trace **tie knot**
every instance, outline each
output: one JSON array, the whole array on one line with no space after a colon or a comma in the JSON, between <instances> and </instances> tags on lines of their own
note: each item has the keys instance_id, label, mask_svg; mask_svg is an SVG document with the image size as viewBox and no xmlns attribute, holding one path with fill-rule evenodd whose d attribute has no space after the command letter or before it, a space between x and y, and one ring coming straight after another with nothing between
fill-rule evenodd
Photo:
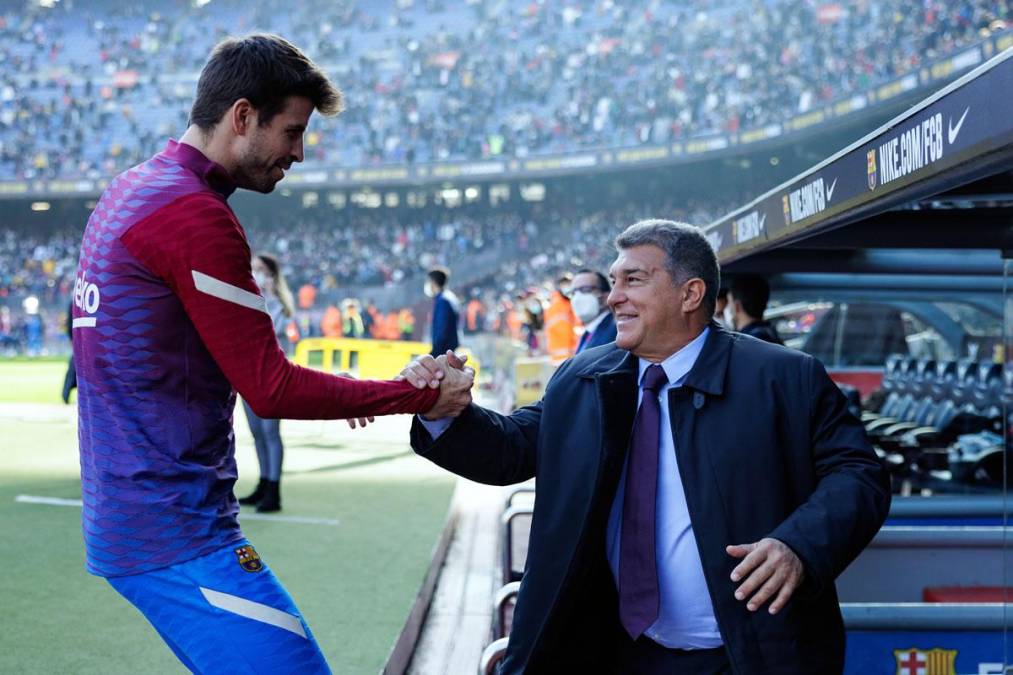
<instances>
[{"instance_id":1,"label":"tie knot","mask_svg":"<svg viewBox=\"0 0 1013 675\"><path fill-rule=\"evenodd\" d=\"M659 391L662 387L668 384L668 379L663 367L657 364L653 364L647 368L643 377L642 384L643 388L650 391L655 392Z\"/></svg>"}]
</instances>

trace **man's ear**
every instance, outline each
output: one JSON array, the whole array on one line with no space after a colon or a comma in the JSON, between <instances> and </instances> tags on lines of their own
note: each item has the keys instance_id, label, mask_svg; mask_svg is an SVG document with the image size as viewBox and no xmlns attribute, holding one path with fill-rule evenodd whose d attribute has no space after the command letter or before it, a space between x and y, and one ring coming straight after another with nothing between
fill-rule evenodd
<instances>
[{"instance_id":1,"label":"man's ear","mask_svg":"<svg viewBox=\"0 0 1013 675\"><path fill-rule=\"evenodd\" d=\"M246 135L257 122L257 115L256 110L247 98L240 98L233 104L228 113L231 128L236 135L242 136Z\"/></svg>"},{"instance_id":2,"label":"man's ear","mask_svg":"<svg viewBox=\"0 0 1013 675\"><path fill-rule=\"evenodd\" d=\"M706 284L702 279L696 278L692 278L683 285L683 299L682 308L683 312L688 313L696 311L702 304L706 291Z\"/></svg>"}]
</instances>

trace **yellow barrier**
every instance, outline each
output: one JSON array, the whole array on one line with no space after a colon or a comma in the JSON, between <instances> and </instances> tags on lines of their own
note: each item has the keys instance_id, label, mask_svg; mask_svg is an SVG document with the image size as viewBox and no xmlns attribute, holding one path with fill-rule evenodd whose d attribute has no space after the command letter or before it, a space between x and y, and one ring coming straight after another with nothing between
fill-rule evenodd
<instances>
[{"instance_id":1,"label":"yellow barrier","mask_svg":"<svg viewBox=\"0 0 1013 675\"><path fill-rule=\"evenodd\" d=\"M350 338L304 338L297 343L293 362L303 366L309 366L311 353L321 352L321 363L319 368L327 372L345 372L354 373L359 379L391 379L399 374L405 366L416 356L427 354L431 351L431 344L422 342L356 339ZM469 354L468 365L475 369L477 378L479 366L478 360L465 348L457 351Z\"/></svg>"},{"instance_id":2,"label":"yellow barrier","mask_svg":"<svg viewBox=\"0 0 1013 675\"><path fill-rule=\"evenodd\" d=\"M552 375L558 367L560 363L554 363L547 357L539 358L519 358L514 361L514 378L515 388L514 407L518 408L536 402L543 396L545 388Z\"/></svg>"}]
</instances>

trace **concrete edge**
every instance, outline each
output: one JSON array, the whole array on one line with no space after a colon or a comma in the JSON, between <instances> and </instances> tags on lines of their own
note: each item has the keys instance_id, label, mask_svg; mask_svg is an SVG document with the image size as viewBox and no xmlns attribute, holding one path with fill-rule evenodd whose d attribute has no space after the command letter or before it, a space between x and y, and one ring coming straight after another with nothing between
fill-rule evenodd
<instances>
[{"instance_id":1,"label":"concrete edge","mask_svg":"<svg viewBox=\"0 0 1013 675\"><path fill-rule=\"evenodd\" d=\"M405 675L410 664L422 630L423 625L434 595L437 582L457 526L459 511L456 486L442 532L434 548L430 565L404 625L389 655L380 675Z\"/></svg>"}]
</instances>

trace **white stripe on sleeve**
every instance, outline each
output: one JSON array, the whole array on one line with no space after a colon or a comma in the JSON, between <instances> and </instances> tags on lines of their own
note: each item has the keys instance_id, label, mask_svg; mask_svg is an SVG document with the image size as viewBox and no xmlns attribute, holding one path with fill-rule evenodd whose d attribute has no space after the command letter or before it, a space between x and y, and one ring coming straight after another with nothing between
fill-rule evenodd
<instances>
[{"instance_id":1,"label":"white stripe on sleeve","mask_svg":"<svg viewBox=\"0 0 1013 675\"><path fill-rule=\"evenodd\" d=\"M268 314L264 298L258 294L252 293L236 286L192 269L192 276L197 290L217 298Z\"/></svg>"}]
</instances>

